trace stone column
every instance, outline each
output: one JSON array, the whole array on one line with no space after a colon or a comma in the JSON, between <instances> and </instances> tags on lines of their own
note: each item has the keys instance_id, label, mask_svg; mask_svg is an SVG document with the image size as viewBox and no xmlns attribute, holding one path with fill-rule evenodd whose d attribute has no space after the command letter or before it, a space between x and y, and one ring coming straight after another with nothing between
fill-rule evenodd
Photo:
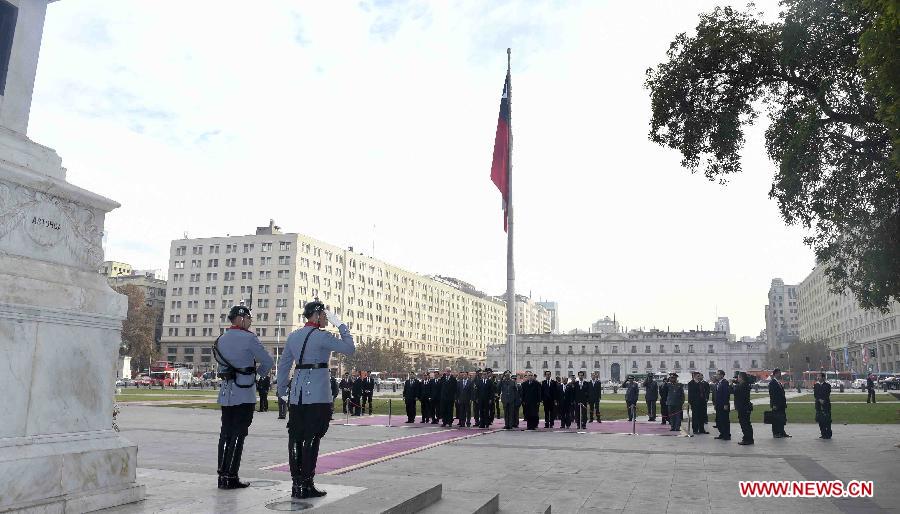
<instances>
[{"instance_id":1,"label":"stone column","mask_svg":"<svg viewBox=\"0 0 900 514\"><path fill-rule=\"evenodd\" d=\"M145 489L135 482L136 446L111 429L121 323L128 307L125 297L112 291L97 270L104 257L101 245L105 215L119 204L66 182L61 160L52 149L33 143L25 134L47 0L7 0L17 11L5 87L0 102L0 414L0 511L59 512L84 512L141 500Z\"/></svg>"}]
</instances>

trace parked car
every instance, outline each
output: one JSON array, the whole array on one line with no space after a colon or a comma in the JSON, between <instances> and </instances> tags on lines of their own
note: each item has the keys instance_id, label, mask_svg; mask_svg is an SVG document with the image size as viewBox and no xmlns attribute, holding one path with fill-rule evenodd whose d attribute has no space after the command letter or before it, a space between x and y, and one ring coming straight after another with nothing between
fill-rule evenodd
<instances>
[{"instance_id":1,"label":"parked car","mask_svg":"<svg viewBox=\"0 0 900 514\"><path fill-rule=\"evenodd\" d=\"M126 386L126 381L121 379L117 379L115 383L115 386L118 387L122 387Z\"/></svg>"},{"instance_id":2,"label":"parked car","mask_svg":"<svg viewBox=\"0 0 900 514\"><path fill-rule=\"evenodd\" d=\"M867 383L866 379L858 379L860 378L856 379L852 382L852 388L855 389L860 389L862 390L866 388Z\"/></svg>"},{"instance_id":3,"label":"parked car","mask_svg":"<svg viewBox=\"0 0 900 514\"><path fill-rule=\"evenodd\" d=\"M885 388L891 390L900 389L900 375L886 378L883 382Z\"/></svg>"},{"instance_id":4,"label":"parked car","mask_svg":"<svg viewBox=\"0 0 900 514\"><path fill-rule=\"evenodd\" d=\"M390 386L394 384L400 385L404 382L399 379L400 378L396 378L390 377L392 378L387 378L382 381L381 384L383 385Z\"/></svg>"}]
</instances>

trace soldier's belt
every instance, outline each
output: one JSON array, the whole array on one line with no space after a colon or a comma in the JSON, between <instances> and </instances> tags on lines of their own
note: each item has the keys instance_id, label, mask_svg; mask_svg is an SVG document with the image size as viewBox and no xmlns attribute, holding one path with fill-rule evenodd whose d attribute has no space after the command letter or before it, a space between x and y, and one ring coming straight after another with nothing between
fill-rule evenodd
<instances>
[{"instance_id":1,"label":"soldier's belt","mask_svg":"<svg viewBox=\"0 0 900 514\"><path fill-rule=\"evenodd\" d=\"M315 363L313 364L301 364L296 367L299 369L317 369L328 368L328 363Z\"/></svg>"}]
</instances>

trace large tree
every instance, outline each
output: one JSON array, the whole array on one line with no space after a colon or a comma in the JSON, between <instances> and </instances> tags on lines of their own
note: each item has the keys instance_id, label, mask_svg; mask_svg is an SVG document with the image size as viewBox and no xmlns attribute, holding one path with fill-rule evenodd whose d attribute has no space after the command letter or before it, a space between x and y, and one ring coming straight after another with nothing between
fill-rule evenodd
<instances>
[{"instance_id":1,"label":"large tree","mask_svg":"<svg viewBox=\"0 0 900 514\"><path fill-rule=\"evenodd\" d=\"M128 307L127 316L122 325L120 353L132 357L132 368L139 370L148 367L156 356L154 336L155 332L155 314L152 308L146 305L145 295L142 289L132 284L123 285L114 288L117 292L126 296L128 300Z\"/></svg>"},{"instance_id":2,"label":"large tree","mask_svg":"<svg viewBox=\"0 0 900 514\"><path fill-rule=\"evenodd\" d=\"M729 174L741 171L740 151L744 143L744 130L765 107L770 123L764 137L768 155L779 167L769 194L777 201L784 221L813 229L806 241L813 248L835 292L851 291L863 307L886 309L892 299L900 299L900 159L898 155L898 17L896 0L783 0L778 22L766 23L760 13L724 7L702 15L695 35L679 34L670 45L666 61L647 71L646 84L652 99L651 141L681 151L683 165L693 172L702 171L708 179L726 182Z\"/></svg>"}]
</instances>

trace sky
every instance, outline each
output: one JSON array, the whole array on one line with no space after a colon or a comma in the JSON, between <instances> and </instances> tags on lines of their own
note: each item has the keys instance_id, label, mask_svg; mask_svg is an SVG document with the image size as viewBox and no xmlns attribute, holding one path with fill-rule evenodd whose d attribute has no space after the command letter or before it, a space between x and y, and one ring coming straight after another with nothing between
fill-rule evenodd
<instances>
[{"instance_id":1,"label":"sky","mask_svg":"<svg viewBox=\"0 0 900 514\"><path fill-rule=\"evenodd\" d=\"M58 151L70 182L122 203L106 217L106 259L128 262L136 268L166 268L172 239L247 234L272 219L287 232L299 232L339 246L349 246L411 271L457 277L497 296L506 290L506 248L500 197L489 176L507 48L512 48L513 199L514 203L516 292L558 302L561 329L586 329L595 319L613 315L628 328L711 329L717 315L730 317L733 334L757 336L763 327L767 293L772 277L798 284L811 270L815 260L799 227L786 227L768 193L775 170L763 147L764 119L748 130L741 173L722 186L680 167L680 153L649 142L650 101L643 84L646 69L661 62L675 34L694 31L699 14L725 2L686 0L679 1L353 2L190 0L70 0L49 4L29 126L29 138ZM778 3L759 0L756 7L774 19Z\"/></svg>"}]
</instances>

